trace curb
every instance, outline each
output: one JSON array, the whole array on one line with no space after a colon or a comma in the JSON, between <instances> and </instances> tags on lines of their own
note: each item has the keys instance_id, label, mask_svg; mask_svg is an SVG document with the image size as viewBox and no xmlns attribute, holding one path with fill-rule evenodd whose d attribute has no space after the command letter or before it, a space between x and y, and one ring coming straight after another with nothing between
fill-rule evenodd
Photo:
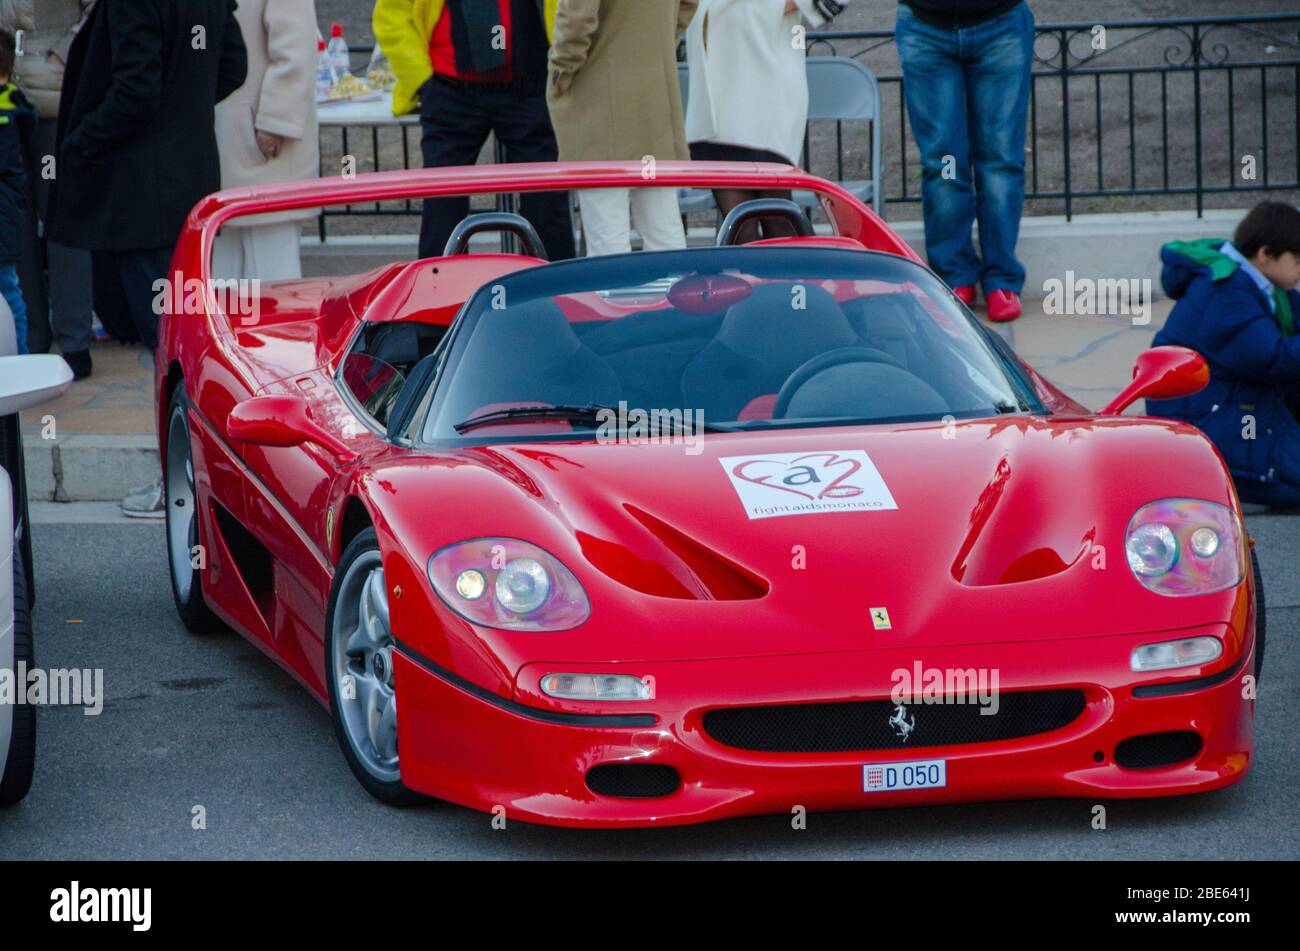
<instances>
[{"instance_id":1,"label":"curb","mask_svg":"<svg viewBox=\"0 0 1300 951\"><path fill-rule=\"evenodd\" d=\"M29 500L44 502L70 502L119 501L131 490L147 484L159 477L160 467L156 437L145 434L105 435L93 434L69 434L54 440L27 437L24 446Z\"/></svg>"}]
</instances>

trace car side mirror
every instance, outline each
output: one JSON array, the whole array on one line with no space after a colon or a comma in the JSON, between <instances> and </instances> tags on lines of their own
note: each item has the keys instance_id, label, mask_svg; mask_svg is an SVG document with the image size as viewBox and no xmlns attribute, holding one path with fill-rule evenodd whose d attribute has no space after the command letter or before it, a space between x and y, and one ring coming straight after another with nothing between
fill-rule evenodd
<instances>
[{"instance_id":1,"label":"car side mirror","mask_svg":"<svg viewBox=\"0 0 1300 951\"><path fill-rule=\"evenodd\" d=\"M7 416L56 398L68 389L73 379L72 370L60 355L54 354L29 355L0 357L0 417Z\"/></svg>"},{"instance_id":2,"label":"car side mirror","mask_svg":"<svg viewBox=\"0 0 1300 951\"><path fill-rule=\"evenodd\" d=\"M309 443L319 446L341 460L351 460L357 455L339 439L315 422L306 399L295 396L259 396L242 401L235 406L227 418L227 434L232 439L257 445L275 447L291 447Z\"/></svg>"},{"instance_id":3,"label":"car side mirror","mask_svg":"<svg viewBox=\"0 0 1300 951\"><path fill-rule=\"evenodd\" d=\"M1162 346L1149 349L1139 355L1135 363L1132 382L1127 386L1101 411L1099 415L1118 415L1140 398L1170 399L1188 396L1200 391L1208 384L1210 377L1209 366L1200 354L1191 349L1175 346Z\"/></svg>"}]
</instances>

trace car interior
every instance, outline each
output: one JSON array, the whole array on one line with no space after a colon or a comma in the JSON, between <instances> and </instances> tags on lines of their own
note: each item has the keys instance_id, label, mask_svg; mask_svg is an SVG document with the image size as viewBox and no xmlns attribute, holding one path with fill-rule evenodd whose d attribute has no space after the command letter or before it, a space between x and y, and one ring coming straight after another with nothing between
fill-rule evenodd
<instances>
[{"instance_id":1,"label":"car interior","mask_svg":"<svg viewBox=\"0 0 1300 951\"><path fill-rule=\"evenodd\" d=\"M750 294L716 314L699 314L669 305L637 310L613 319L569 320L563 298L542 298L482 315L459 367L457 387L446 413L464 420L505 406L617 404L646 408L694 408L715 421L758 421L775 419L939 417L987 410L996 391L956 350L914 290L859 295L842 303L817 283L773 282L756 285ZM341 379L372 420L394 432L403 429L434 375L446 326L415 322L366 324L343 365ZM790 333L791 297L797 287L804 300L796 334ZM535 422L537 430L556 432L570 428L560 419Z\"/></svg>"},{"instance_id":2,"label":"car interior","mask_svg":"<svg viewBox=\"0 0 1300 951\"><path fill-rule=\"evenodd\" d=\"M481 308L455 369L456 382L439 417L463 421L511 407L613 406L621 402L647 410L698 409L710 421L760 424L779 420L936 418L1004 411L1006 381L989 379L969 358L970 343L944 325L951 321L922 289L912 282L770 279L726 270L663 275L643 287L530 296L519 305ZM339 380L376 426L393 434L406 432L434 382L446 352L447 316L417 309L402 319L364 323L342 363ZM533 260L545 254L530 225L516 214L471 215L457 230L442 261L468 254L470 237L483 231L507 231ZM747 215L777 214L797 217L805 240L818 240L801 211L785 202L759 201L740 206L720 227L719 244L730 244ZM570 420L551 418L511 421L512 430L540 433L570 431Z\"/></svg>"}]
</instances>

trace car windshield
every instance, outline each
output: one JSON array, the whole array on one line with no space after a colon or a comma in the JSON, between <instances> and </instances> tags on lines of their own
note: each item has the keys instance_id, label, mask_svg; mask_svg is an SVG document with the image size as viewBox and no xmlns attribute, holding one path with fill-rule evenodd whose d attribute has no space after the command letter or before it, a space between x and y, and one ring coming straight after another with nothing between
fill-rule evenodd
<instances>
[{"instance_id":1,"label":"car windshield","mask_svg":"<svg viewBox=\"0 0 1300 951\"><path fill-rule=\"evenodd\" d=\"M517 272L477 291L443 343L439 371L428 384L434 388L419 434L425 444L466 444L525 438L550 439L589 435L617 409L625 420L640 412L652 418L692 421L710 431L973 418L1009 413L1044 411L1020 370L928 271L907 259L885 254L824 248L752 247L635 254L568 262Z\"/></svg>"}]
</instances>

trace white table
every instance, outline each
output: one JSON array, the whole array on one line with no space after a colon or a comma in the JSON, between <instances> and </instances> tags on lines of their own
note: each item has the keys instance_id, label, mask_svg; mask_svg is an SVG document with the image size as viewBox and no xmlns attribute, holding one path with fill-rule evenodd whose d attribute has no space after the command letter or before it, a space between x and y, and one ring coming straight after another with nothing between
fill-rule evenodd
<instances>
[{"instance_id":1,"label":"white table","mask_svg":"<svg viewBox=\"0 0 1300 951\"><path fill-rule=\"evenodd\" d=\"M372 144L378 156L378 129L383 128L400 128L404 139L407 128L418 127L420 120L418 112L397 116L392 114L392 92L388 91L380 98L361 101L342 101L317 103L318 124L322 129L337 128L346 136L349 130L360 128L372 129ZM517 211L517 201L513 195L497 195L496 207L502 211ZM505 161L501 145L497 143L495 152L498 163ZM321 236L324 241L325 227L323 214L320 221ZM504 234L501 239L503 250L510 245Z\"/></svg>"},{"instance_id":2,"label":"white table","mask_svg":"<svg viewBox=\"0 0 1300 951\"><path fill-rule=\"evenodd\" d=\"M419 121L418 113L411 113L401 116L393 116L392 111L392 91L384 93L382 98L363 101L345 101L321 103L316 104L319 126L326 127L379 126L417 125Z\"/></svg>"}]
</instances>

